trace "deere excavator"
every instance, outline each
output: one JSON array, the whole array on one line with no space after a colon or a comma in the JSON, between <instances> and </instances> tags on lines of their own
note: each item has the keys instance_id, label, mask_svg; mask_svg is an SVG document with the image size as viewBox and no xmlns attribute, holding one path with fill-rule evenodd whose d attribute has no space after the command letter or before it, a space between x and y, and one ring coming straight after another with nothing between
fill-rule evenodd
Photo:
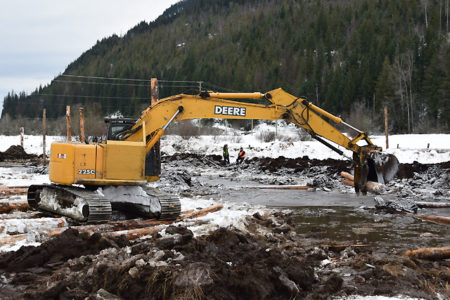
<instances>
[{"instance_id":1,"label":"deere excavator","mask_svg":"<svg viewBox=\"0 0 450 300\"><path fill-rule=\"evenodd\" d=\"M106 141L87 144L78 142L62 142L52 143L49 170L51 184L29 186L27 198L29 205L35 209L69 217L79 223L96 223L110 220L113 210L128 209L147 217L151 216L163 219L176 219L180 213L180 203L178 198L147 187L146 183L158 180L161 173L160 151L158 141L172 122L181 120L207 118L238 119L286 120L303 128L315 139L342 155L345 154L335 144L353 152L355 187L356 193L366 193L365 184L367 180L385 183L394 177L398 169L398 160L392 155L382 153L381 148L373 144L366 133L346 123L340 118L331 114L302 98L296 97L279 88L265 93L219 93L207 91L194 95L180 94L163 99L151 105L145 110L137 121L130 119L107 119L109 126ZM354 137L349 137L332 125L331 122L344 125L356 133ZM264 99L267 104L248 103L248 99ZM359 141L365 145L358 145Z\"/></svg>"}]
</instances>

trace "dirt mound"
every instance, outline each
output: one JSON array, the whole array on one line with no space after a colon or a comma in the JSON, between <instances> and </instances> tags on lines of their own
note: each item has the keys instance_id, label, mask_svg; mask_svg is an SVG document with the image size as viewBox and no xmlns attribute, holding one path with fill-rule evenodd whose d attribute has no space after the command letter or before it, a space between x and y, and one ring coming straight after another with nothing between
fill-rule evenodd
<instances>
[{"instance_id":1,"label":"dirt mound","mask_svg":"<svg viewBox=\"0 0 450 300\"><path fill-rule=\"evenodd\" d=\"M22 147L18 145L14 145L10 147L4 152L0 152L0 161L11 160L16 160L33 159L38 157L37 155L31 154L27 154L23 148L24 147Z\"/></svg>"},{"instance_id":2,"label":"dirt mound","mask_svg":"<svg viewBox=\"0 0 450 300\"><path fill-rule=\"evenodd\" d=\"M400 164L398 173L397 174L397 178L403 179L404 178L412 178L414 177L416 173L425 173L432 170L433 169L439 169L440 171L449 172L450 170L450 161L436 164L422 164L416 161L411 164Z\"/></svg>"},{"instance_id":3,"label":"dirt mound","mask_svg":"<svg viewBox=\"0 0 450 300\"><path fill-rule=\"evenodd\" d=\"M327 299L332 296L361 295L379 295L392 296L400 294L427 299L432 299L437 291L447 297L445 283L448 279L449 262L429 262L410 259L393 254L386 257L372 254L372 247L329 246L329 241L322 241L320 246L307 247L303 245L305 237L294 232L289 215L280 213L269 216L257 214L246 219L252 231L268 234L254 234L244 233L231 229L221 228L205 236L195 238L191 230L181 226L168 226L163 235L157 234L151 238L123 243L121 239L113 240L95 234L91 236L80 234L73 228L36 248L29 247L1 257L0 264L2 271L2 295L6 298L29 299L171 299Z\"/></svg>"},{"instance_id":4,"label":"dirt mound","mask_svg":"<svg viewBox=\"0 0 450 300\"><path fill-rule=\"evenodd\" d=\"M62 264L68 259L78 257L84 255L97 253L104 248L124 246L127 240L117 239L116 241L103 237L99 234L94 234L90 236L84 233L80 234L76 229L68 229L61 234L37 247L23 247L15 252L9 252L0 257L0 268L9 271L20 272L29 268L33 268L45 266L53 266Z\"/></svg>"}]
</instances>

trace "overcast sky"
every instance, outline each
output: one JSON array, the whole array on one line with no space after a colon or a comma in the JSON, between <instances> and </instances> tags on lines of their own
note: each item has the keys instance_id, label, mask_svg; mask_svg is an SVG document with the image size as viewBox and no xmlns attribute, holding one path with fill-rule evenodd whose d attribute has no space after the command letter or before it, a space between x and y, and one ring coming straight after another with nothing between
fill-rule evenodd
<instances>
[{"instance_id":1,"label":"overcast sky","mask_svg":"<svg viewBox=\"0 0 450 300\"><path fill-rule=\"evenodd\" d=\"M17 92L24 91L29 93L41 84L45 85L58 74L63 72L65 68L85 51L91 48L97 41L114 34L122 36L130 29L142 21L152 21L162 14L166 9L180 0L43 0L1 0L0 19L0 115L1 113L3 99L11 89Z\"/></svg>"}]
</instances>

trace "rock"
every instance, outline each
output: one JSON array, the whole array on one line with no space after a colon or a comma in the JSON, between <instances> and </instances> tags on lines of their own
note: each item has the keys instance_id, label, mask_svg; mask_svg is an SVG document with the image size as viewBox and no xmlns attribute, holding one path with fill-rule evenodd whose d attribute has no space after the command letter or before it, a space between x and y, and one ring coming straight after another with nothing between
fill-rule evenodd
<instances>
[{"instance_id":1,"label":"rock","mask_svg":"<svg viewBox=\"0 0 450 300\"><path fill-rule=\"evenodd\" d=\"M280 267L277 266L273 268L274 272L278 275L278 279L280 280L281 285L287 288L291 296L294 296L299 293L299 289L297 285L293 281L289 279L285 273Z\"/></svg>"},{"instance_id":2,"label":"rock","mask_svg":"<svg viewBox=\"0 0 450 300\"><path fill-rule=\"evenodd\" d=\"M109 292L104 289L99 289L95 295L92 298L96 300L120 300L123 299Z\"/></svg>"},{"instance_id":3,"label":"rock","mask_svg":"<svg viewBox=\"0 0 450 300\"><path fill-rule=\"evenodd\" d=\"M131 277L133 278L137 278L138 276L138 269L135 267L131 267L133 268L130 268L128 272Z\"/></svg>"},{"instance_id":4,"label":"rock","mask_svg":"<svg viewBox=\"0 0 450 300\"><path fill-rule=\"evenodd\" d=\"M398 212L403 211L411 213L417 213L418 207L415 203L415 202L409 199L399 199L399 198L392 200L386 200L379 196L376 196L375 198L374 196L375 206L378 210L379 209L393 210Z\"/></svg>"},{"instance_id":5,"label":"rock","mask_svg":"<svg viewBox=\"0 0 450 300\"><path fill-rule=\"evenodd\" d=\"M200 262L196 262L188 265L184 270L179 273L174 282L175 286L180 287L192 287L210 284L214 283L210 275L211 271L210 267L208 264Z\"/></svg>"}]
</instances>

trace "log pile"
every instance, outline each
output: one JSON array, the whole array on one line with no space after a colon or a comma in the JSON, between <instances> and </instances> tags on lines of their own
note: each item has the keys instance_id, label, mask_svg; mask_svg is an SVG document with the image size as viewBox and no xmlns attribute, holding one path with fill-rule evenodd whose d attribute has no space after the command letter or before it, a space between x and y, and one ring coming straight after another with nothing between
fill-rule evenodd
<instances>
[{"instance_id":1,"label":"log pile","mask_svg":"<svg viewBox=\"0 0 450 300\"><path fill-rule=\"evenodd\" d=\"M86 232L90 234L97 233L102 233L108 236L117 236L124 235L130 240L139 238L147 235L151 235L164 229L165 225L178 222L189 219L199 218L213 212L217 212L223 208L223 204L219 204L195 211L191 210L186 212L182 212L180 216L177 220L165 221L154 219L138 220L113 221L103 224L72 226L80 232ZM17 234L15 235L11 235L0 239L0 246L14 242L18 242L27 239L27 234ZM51 230L45 230L38 233L44 237L49 237L57 235L61 233L67 229L67 227L64 228L60 227L58 222L58 228Z\"/></svg>"}]
</instances>

